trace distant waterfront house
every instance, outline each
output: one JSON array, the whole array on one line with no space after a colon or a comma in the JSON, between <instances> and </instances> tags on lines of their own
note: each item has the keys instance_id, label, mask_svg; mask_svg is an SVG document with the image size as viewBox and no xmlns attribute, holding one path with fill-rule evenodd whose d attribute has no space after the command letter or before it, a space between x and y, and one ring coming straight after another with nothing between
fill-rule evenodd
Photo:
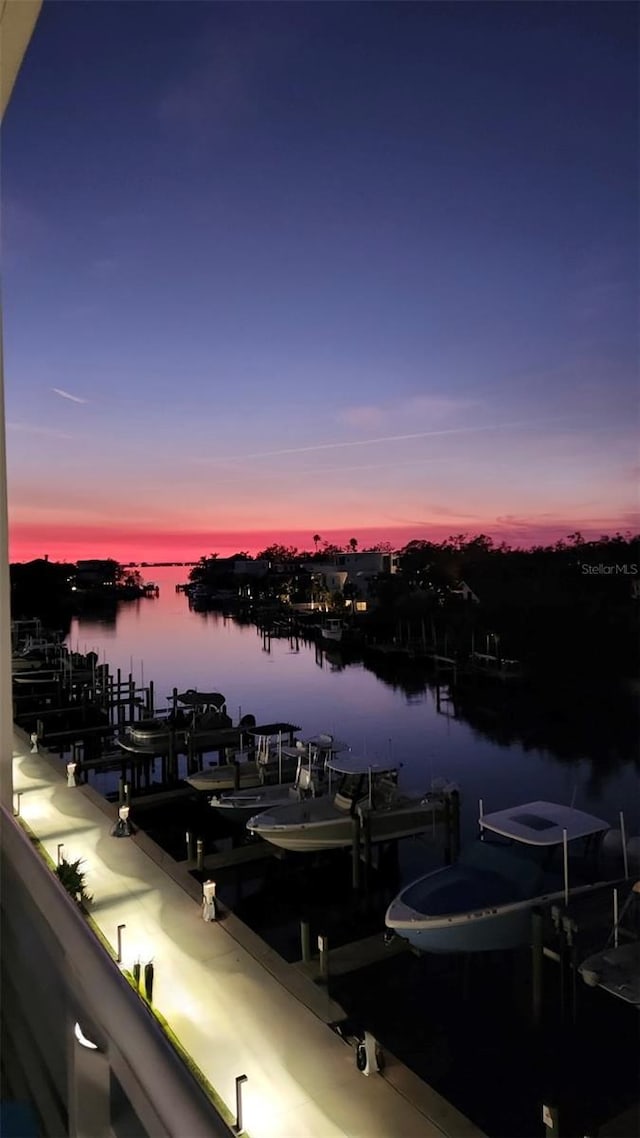
<instances>
[{"instance_id":1,"label":"distant waterfront house","mask_svg":"<svg viewBox=\"0 0 640 1138\"><path fill-rule=\"evenodd\" d=\"M107 587L115 587L118 576L118 563L112 560L104 560L93 559L89 560L81 560L76 563L75 585L77 589L89 589Z\"/></svg>"},{"instance_id":2,"label":"distant waterfront house","mask_svg":"<svg viewBox=\"0 0 640 1138\"><path fill-rule=\"evenodd\" d=\"M339 567L347 570L351 576L356 574L363 578L370 578L383 573L396 573L398 569L398 554L378 551L363 551L361 552L345 552L335 555L334 563Z\"/></svg>"},{"instance_id":3,"label":"distant waterfront house","mask_svg":"<svg viewBox=\"0 0 640 1138\"><path fill-rule=\"evenodd\" d=\"M232 558L227 560L235 576L258 578L266 576L269 572L271 568L271 563L265 559L254 559ZM224 562L217 561L219 564Z\"/></svg>"},{"instance_id":4,"label":"distant waterfront house","mask_svg":"<svg viewBox=\"0 0 640 1138\"><path fill-rule=\"evenodd\" d=\"M345 596L346 604L356 611L365 611L375 598L374 581L381 575L387 573L396 573L398 568L397 554L374 551L352 552L338 552L325 562L306 562L302 566L331 593L339 592Z\"/></svg>"},{"instance_id":5,"label":"distant waterfront house","mask_svg":"<svg viewBox=\"0 0 640 1138\"><path fill-rule=\"evenodd\" d=\"M316 562L305 562L302 567L304 571L310 573L312 581L318 582L326 589L332 593L338 592L342 593L348 578L348 573L344 570L340 570L331 564L324 564Z\"/></svg>"},{"instance_id":6,"label":"distant waterfront house","mask_svg":"<svg viewBox=\"0 0 640 1138\"><path fill-rule=\"evenodd\" d=\"M465 601L470 601L474 603L479 603L480 599L477 595L465 581L460 581L456 588L450 590L450 596L459 596Z\"/></svg>"}]
</instances>

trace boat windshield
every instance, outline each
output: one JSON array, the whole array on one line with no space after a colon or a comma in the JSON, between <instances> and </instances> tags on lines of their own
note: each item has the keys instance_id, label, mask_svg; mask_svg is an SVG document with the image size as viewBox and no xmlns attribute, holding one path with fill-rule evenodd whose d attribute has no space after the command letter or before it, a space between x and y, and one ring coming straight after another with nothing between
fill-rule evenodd
<instances>
[{"instance_id":1,"label":"boat windshield","mask_svg":"<svg viewBox=\"0 0 640 1138\"><path fill-rule=\"evenodd\" d=\"M339 781L337 789L337 794L341 797L349 800L355 803L364 797L368 795L368 780L366 774L360 773L350 773L348 774L343 774Z\"/></svg>"},{"instance_id":2,"label":"boat windshield","mask_svg":"<svg viewBox=\"0 0 640 1138\"><path fill-rule=\"evenodd\" d=\"M356 805L361 804L369 799L369 772L355 772L353 773L343 773L338 784L336 796L346 802L351 803L351 810L355 809ZM372 804L374 808L389 804L389 800L393 795L397 785L397 770L381 774L374 774L372 778Z\"/></svg>"}]
</instances>

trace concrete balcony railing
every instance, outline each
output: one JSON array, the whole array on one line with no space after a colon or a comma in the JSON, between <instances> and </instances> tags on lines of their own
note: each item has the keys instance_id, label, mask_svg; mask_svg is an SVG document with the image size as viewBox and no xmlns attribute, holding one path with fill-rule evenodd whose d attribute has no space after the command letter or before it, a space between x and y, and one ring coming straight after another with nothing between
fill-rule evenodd
<instances>
[{"instance_id":1,"label":"concrete balcony railing","mask_svg":"<svg viewBox=\"0 0 640 1138\"><path fill-rule=\"evenodd\" d=\"M123 1133L155 1138L228 1138L232 1131L169 1042L158 1023L86 923L79 909L63 890L21 827L5 808L0 808L2 955L2 1012L4 1097L28 1098L36 1110L42 1134L57 1138L108 1138ZM97 1045L94 1050L81 1045L76 1035L76 1024L84 1037Z\"/></svg>"}]
</instances>

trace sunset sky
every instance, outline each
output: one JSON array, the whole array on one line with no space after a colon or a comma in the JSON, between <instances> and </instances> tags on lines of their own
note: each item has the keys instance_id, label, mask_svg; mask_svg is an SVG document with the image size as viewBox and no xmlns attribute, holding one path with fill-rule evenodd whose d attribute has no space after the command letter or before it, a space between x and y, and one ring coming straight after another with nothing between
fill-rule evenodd
<instances>
[{"instance_id":1,"label":"sunset sky","mask_svg":"<svg viewBox=\"0 0 640 1138\"><path fill-rule=\"evenodd\" d=\"M519 544L638 528L637 7L623 3L90 3L45 2L2 129L2 252L12 560L113 556L121 560L196 559L206 552L258 551L274 539L312 549L315 532L327 540L392 541L482 532Z\"/></svg>"}]
</instances>

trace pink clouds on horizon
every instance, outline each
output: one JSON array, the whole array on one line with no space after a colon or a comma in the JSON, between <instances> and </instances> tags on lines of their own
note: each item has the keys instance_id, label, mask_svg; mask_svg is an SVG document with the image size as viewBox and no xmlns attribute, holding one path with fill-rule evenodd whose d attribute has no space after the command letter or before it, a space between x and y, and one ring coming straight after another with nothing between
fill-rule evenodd
<instances>
[{"instance_id":1,"label":"pink clouds on horizon","mask_svg":"<svg viewBox=\"0 0 640 1138\"><path fill-rule=\"evenodd\" d=\"M386 540L395 548L401 548L412 540L442 541L451 534L466 533L471 537L481 533L491 536L497 544L504 541L511 545L527 547L538 544L550 544L579 530L587 539L597 539L600 535L640 531L640 517L626 513L612 519L584 519L558 520L547 514L528 519L506 516L495 519L462 523L457 520L412 525L340 528L245 530L234 531L157 529L142 531L138 528L75 524L62 528L52 523L15 522L10 525L10 558L13 562L30 560L47 555L50 560L73 562L81 558L113 557L122 562L163 560L193 561L211 553L227 556L237 551L245 551L253 555L273 543L292 545L302 550L314 550L313 535L320 532L322 540L346 546L351 537L357 537L360 549Z\"/></svg>"}]
</instances>

